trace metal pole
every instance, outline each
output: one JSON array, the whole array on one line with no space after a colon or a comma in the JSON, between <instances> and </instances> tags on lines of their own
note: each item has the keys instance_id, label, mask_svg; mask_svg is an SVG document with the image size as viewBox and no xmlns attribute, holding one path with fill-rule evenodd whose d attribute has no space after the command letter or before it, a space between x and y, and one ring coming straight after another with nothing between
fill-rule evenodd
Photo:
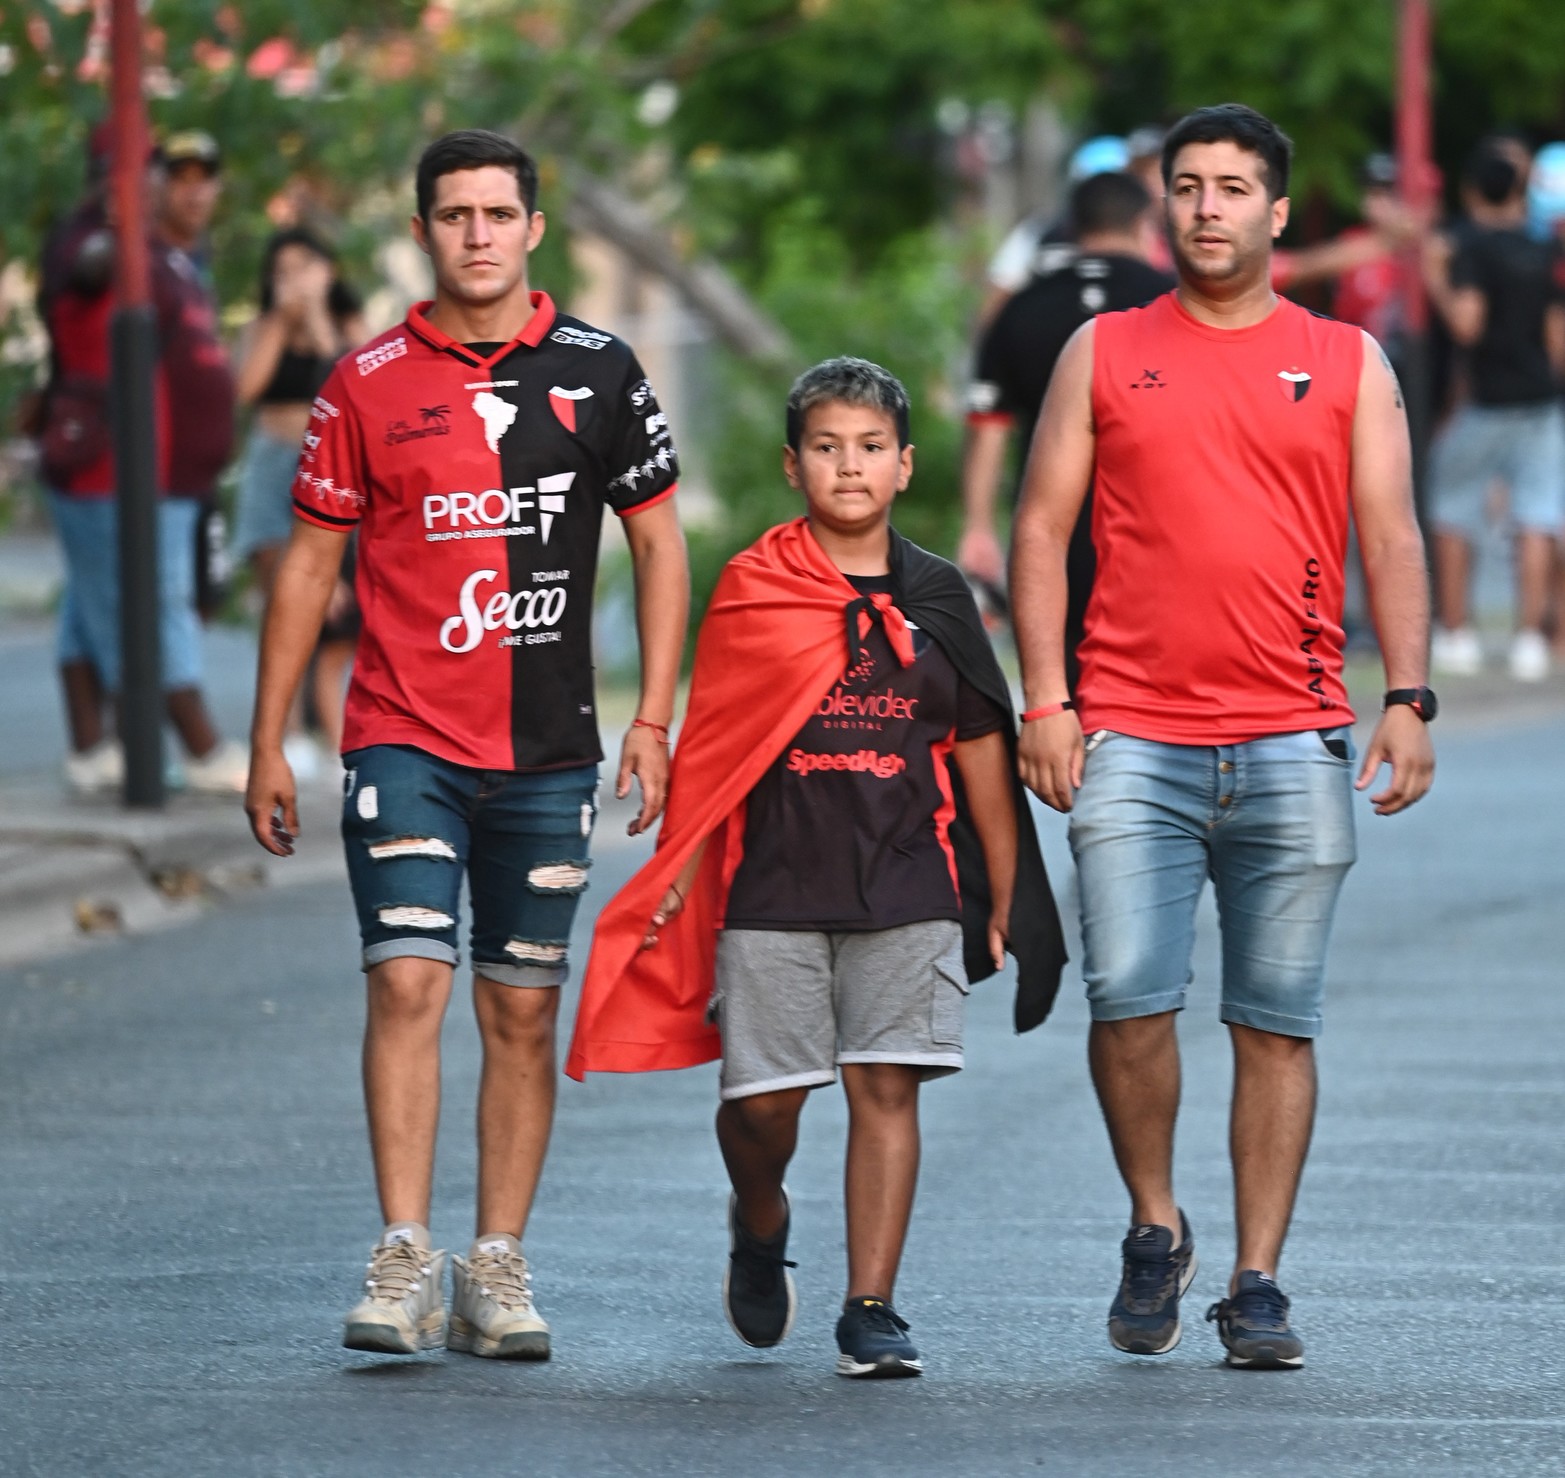
<instances>
[{"instance_id":1,"label":"metal pole","mask_svg":"<svg viewBox=\"0 0 1565 1478\"><path fill-rule=\"evenodd\" d=\"M121 592L122 666L119 721L126 762L124 801L130 807L160 808L164 803L162 716L163 706L159 634L158 503L155 411L156 327L150 292L146 182L149 136L142 86L142 34L137 0L112 0L111 25L113 152L113 190L116 224L116 306L111 329L111 402L118 509Z\"/></svg>"},{"instance_id":2,"label":"metal pole","mask_svg":"<svg viewBox=\"0 0 1565 1478\"><path fill-rule=\"evenodd\" d=\"M1396 148L1399 192L1405 205L1421 222L1433 219L1436 173L1432 158L1432 129L1430 100L1431 22L1428 0L1401 0L1400 11L1396 119ZM1416 244L1407 249L1403 279L1403 311L1407 342L1402 374L1412 446L1415 498L1421 524L1426 523L1428 450L1433 426L1433 391L1429 333L1429 305L1423 282L1420 246Z\"/></svg>"}]
</instances>

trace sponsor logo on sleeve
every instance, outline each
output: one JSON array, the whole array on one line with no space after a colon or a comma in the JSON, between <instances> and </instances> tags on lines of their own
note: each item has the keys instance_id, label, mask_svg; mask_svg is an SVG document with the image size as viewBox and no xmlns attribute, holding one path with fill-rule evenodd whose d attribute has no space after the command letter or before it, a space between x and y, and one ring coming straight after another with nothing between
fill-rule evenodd
<instances>
[{"instance_id":1,"label":"sponsor logo on sleeve","mask_svg":"<svg viewBox=\"0 0 1565 1478\"><path fill-rule=\"evenodd\" d=\"M967 397L967 408L970 412L982 415L994 412L999 405L1001 393L999 385L993 382L975 381L969 385Z\"/></svg>"},{"instance_id":2,"label":"sponsor logo on sleeve","mask_svg":"<svg viewBox=\"0 0 1565 1478\"><path fill-rule=\"evenodd\" d=\"M334 419L340 416L340 410L323 396L317 396L312 404L311 418L324 421L329 418Z\"/></svg>"},{"instance_id":3,"label":"sponsor logo on sleeve","mask_svg":"<svg viewBox=\"0 0 1565 1478\"><path fill-rule=\"evenodd\" d=\"M567 325L560 325L549 335L552 341L561 344L594 351L600 350L612 341L612 335L591 330L580 329Z\"/></svg>"},{"instance_id":4,"label":"sponsor logo on sleeve","mask_svg":"<svg viewBox=\"0 0 1565 1478\"><path fill-rule=\"evenodd\" d=\"M654 400L654 393L649 380L644 378L627 390L627 395L633 408L638 411L644 411Z\"/></svg>"},{"instance_id":5,"label":"sponsor logo on sleeve","mask_svg":"<svg viewBox=\"0 0 1565 1478\"><path fill-rule=\"evenodd\" d=\"M365 376L408 353L405 336L400 336L360 352L356 357L355 362L360 375Z\"/></svg>"},{"instance_id":6,"label":"sponsor logo on sleeve","mask_svg":"<svg viewBox=\"0 0 1565 1478\"><path fill-rule=\"evenodd\" d=\"M645 433L652 441L668 441L670 437L666 413L658 411L645 417L644 424Z\"/></svg>"},{"instance_id":7,"label":"sponsor logo on sleeve","mask_svg":"<svg viewBox=\"0 0 1565 1478\"><path fill-rule=\"evenodd\" d=\"M368 501L362 493L344 486L340 486L330 477L317 477L306 471L298 473L297 486L300 491L309 491L322 505L333 505L343 515L349 510L361 510Z\"/></svg>"}]
</instances>

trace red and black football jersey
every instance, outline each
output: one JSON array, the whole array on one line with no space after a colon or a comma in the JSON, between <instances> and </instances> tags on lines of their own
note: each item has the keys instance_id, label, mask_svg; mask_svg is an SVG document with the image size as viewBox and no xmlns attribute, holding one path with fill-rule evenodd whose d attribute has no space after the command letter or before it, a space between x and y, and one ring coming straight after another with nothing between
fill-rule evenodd
<instances>
[{"instance_id":1,"label":"red and black football jersey","mask_svg":"<svg viewBox=\"0 0 1565 1478\"><path fill-rule=\"evenodd\" d=\"M344 751L375 744L407 744L463 765L488 769L546 771L601 760L592 669L591 613L603 508L632 515L673 494L679 467L665 417L629 345L556 310L546 294L533 293L534 314L517 338L487 354L453 341L425 319L428 303L415 306L405 322L340 360L314 405L293 495L297 515L324 528L360 530L356 590L364 621L345 716Z\"/></svg>"}]
</instances>

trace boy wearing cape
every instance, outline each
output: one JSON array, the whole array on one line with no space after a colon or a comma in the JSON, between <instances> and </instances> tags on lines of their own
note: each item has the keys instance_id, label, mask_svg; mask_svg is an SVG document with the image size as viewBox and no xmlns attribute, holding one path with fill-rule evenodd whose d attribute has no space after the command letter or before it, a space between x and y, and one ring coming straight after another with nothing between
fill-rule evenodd
<instances>
[{"instance_id":1,"label":"boy wearing cape","mask_svg":"<svg viewBox=\"0 0 1565 1478\"><path fill-rule=\"evenodd\" d=\"M890 505L912 476L907 392L890 373L861 359L837 358L804 372L789 393L784 473L805 498L807 516L773 529L726 566L700 631L690 696L656 855L601 913L566 1071L647 1071L722 1059L717 1135L732 1184L723 1304L733 1330L752 1347L774 1346L790 1331L797 1300L786 1254L791 1210L783 1183L808 1092L842 1078L850 1119L845 1178L849 1291L837 1329L840 1376L918 1376L923 1363L891 1299L914 1196L920 1148L917 1108L920 1082L961 1069L963 1003L971 982L1001 969L1007 948L1018 958L1017 1030L1029 1030L1048 1014L1066 951L1016 766L1011 697L967 587L955 567L904 540L889 526Z\"/></svg>"}]
</instances>

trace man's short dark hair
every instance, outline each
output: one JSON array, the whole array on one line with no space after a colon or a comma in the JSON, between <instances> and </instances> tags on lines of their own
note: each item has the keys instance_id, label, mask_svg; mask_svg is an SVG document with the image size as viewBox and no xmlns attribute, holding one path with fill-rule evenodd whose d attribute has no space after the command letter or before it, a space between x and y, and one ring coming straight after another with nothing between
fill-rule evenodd
<instances>
[{"instance_id":1,"label":"man's short dark hair","mask_svg":"<svg viewBox=\"0 0 1565 1478\"><path fill-rule=\"evenodd\" d=\"M1486 144L1480 146L1468 159L1464 172L1465 182L1489 205L1501 205L1513 198L1521 185L1521 173L1513 159L1498 151L1494 146Z\"/></svg>"},{"instance_id":2,"label":"man's short dark hair","mask_svg":"<svg viewBox=\"0 0 1565 1478\"><path fill-rule=\"evenodd\" d=\"M427 222L434 202L435 183L440 176L459 171L494 166L510 169L516 176L520 196L529 215L534 211L538 192L538 170L533 158L507 137L489 130L461 130L446 134L429 145L420 157L416 174L416 197L419 216Z\"/></svg>"},{"instance_id":3,"label":"man's short dark hair","mask_svg":"<svg viewBox=\"0 0 1565 1478\"><path fill-rule=\"evenodd\" d=\"M1126 234L1134 230L1151 205L1151 196L1142 183L1132 174L1122 171L1110 171L1093 175L1077 183L1070 193L1069 210L1075 233L1078 237L1097 234Z\"/></svg>"},{"instance_id":4,"label":"man's short dark hair","mask_svg":"<svg viewBox=\"0 0 1565 1478\"><path fill-rule=\"evenodd\" d=\"M1287 194L1292 151L1292 140L1265 116L1243 104L1226 103L1194 110L1176 123L1165 138L1161 158L1161 171L1165 187L1171 183L1174 162L1180 150L1188 145L1229 142L1258 155L1262 162L1262 177L1270 199L1275 200Z\"/></svg>"},{"instance_id":5,"label":"man's short dark hair","mask_svg":"<svg viewBox=\"0 0 1565 1478\"><path fill-rule=\"evenodd\" d=\"M909 399L906 389L896 377L877 364L857 357L841 356L818 364L802 373L793 384L788 397L786 413L786 442L797 452L801 445L807 413L816 406L836 402L882 411L895 427L899 446L907 446L910 440Z\"/></svg>"}]
</instances>

